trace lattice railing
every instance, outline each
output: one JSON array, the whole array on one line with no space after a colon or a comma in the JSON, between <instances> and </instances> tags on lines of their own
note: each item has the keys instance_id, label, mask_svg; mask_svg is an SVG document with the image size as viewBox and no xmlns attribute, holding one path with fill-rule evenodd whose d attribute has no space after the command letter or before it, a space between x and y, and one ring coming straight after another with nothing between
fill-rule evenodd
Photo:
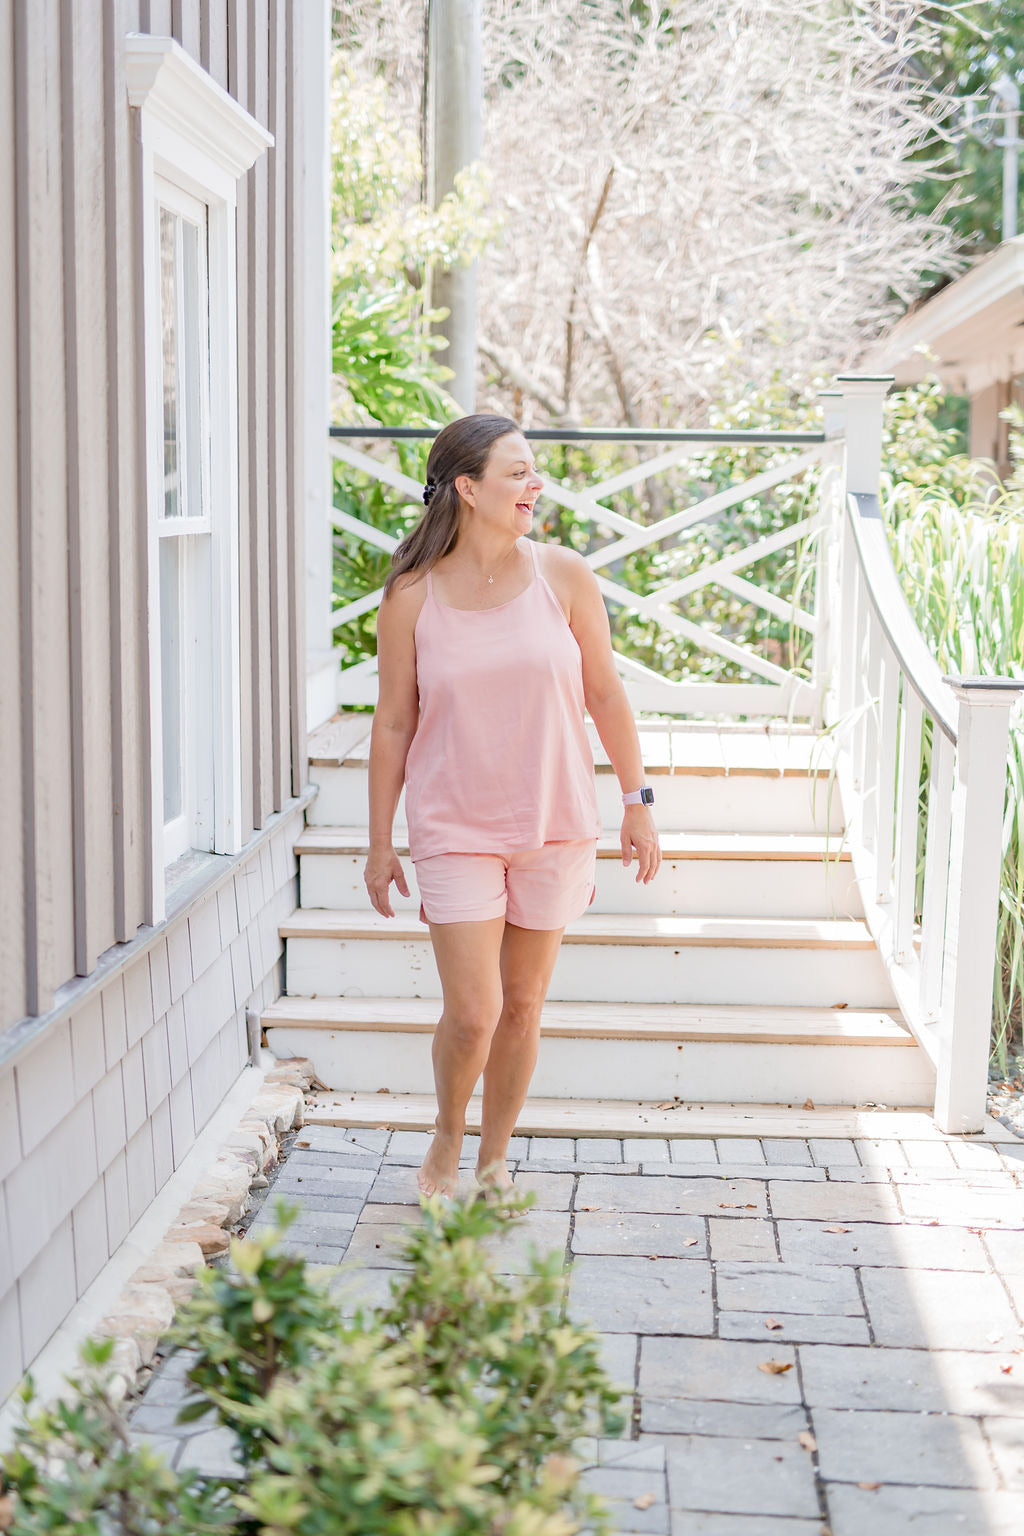
<instances>
[{"instance_id":1,"label":"lattice railing","mask_svg":"<svg viewBox=\"0 0 1024 1536\"><path fill-rule=\"evenodd\" d=\"M702 527L824 463L836 463L837 447L822 433L720 432L632 432L591 434L547 431L526 433L530 439L584 444L649 443L663 449L652 457L578 491L546 477L542 495L608 539L585 555L609 604L652 622L658 629L728 661L750 676L728 682L667 676L616 648L616 662L635 709L670 714L797 716L819 721L823 680L816 665L798 671L762 654L744 635L726 635L685 615L688 598L711 585L815 638L820 627L817 614L743 573L768 557L812 542L829 527L831 513L824 507L646 592L633 590L609 569L642 550L666 547L680 564L686 560L688 530ZM701 451L722 447L799 448L759 473L644 523L605 504L608 499L670 472ZM391 465L353 445L360 438L398 436L383 429L332 428L331 454L353 469L409 497L410 504L419 508L421 485ZM339 703L362 703L375 701L375 658L368 657L341 670ZM392 535L335 508L334 528L390 552L398 542ZM376 608L383 591L379 589L338 605L331 617L334 630ZM406 429L400 436L430 438L434 434Z\"/></svg>"}]
</instances>

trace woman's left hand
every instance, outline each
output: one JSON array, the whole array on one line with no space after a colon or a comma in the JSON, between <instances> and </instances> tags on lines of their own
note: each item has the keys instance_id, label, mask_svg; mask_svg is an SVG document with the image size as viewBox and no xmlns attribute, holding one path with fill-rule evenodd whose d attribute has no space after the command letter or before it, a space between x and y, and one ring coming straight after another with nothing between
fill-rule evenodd
<instances>
[{"instance_id":1,"label":"woman's left hand","mask_svg":"<svg viewBox=\"0 0 1024 1536\"><path fill-rule=\"evenodd\" d=\"M650 883L661 864L661 852L657 832L651 811L644 803L625 807L620 837L623 865L630 867L635 849L638 860L638 870L635 883Z\"/></svg>"}]
</instances>

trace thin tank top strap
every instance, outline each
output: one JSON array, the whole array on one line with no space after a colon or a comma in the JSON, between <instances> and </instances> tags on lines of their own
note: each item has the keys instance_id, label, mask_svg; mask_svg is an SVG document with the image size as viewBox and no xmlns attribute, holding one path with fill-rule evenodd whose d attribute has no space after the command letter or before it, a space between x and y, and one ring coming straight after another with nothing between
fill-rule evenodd
<instances>
[{"instance_id":1,"label":"thin tank top strap","mask_svg":"<svg viewBox=\"0 0 1024 1536\"><path fill-rule=\"evenodd\" d=\"M432 583L432 575L429 567L426 572L426 590L428 597L432 595L433 590Z\"/></svg>"},{"instance_id":2,"label":"thin tank top strap","mask_svg":"<svg viewBox=\"0 0 1024 1536\"><path fill-rule=\"evenodd\" d=\"M525 540L529 549L533 565L535 576L539 576L539 568L536 543L533 539L527 537Z\"/></svg>"}]
</instances>

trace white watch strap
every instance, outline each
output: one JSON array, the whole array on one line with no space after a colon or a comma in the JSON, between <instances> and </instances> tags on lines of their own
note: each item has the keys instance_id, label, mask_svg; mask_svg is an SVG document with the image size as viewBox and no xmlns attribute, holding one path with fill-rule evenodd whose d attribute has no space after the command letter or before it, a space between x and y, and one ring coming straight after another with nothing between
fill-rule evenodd
<instances>
[{"instance_id":1,"label":"white watch strap","mask_svg":"<svg viewBox=\"0 0 1024 1536\"><path fill-rule=\"evenodd\" d=\"M629 792L622 793L622 803L625 805L643 803L643 788Z\"/></svg>"}]
</instances>

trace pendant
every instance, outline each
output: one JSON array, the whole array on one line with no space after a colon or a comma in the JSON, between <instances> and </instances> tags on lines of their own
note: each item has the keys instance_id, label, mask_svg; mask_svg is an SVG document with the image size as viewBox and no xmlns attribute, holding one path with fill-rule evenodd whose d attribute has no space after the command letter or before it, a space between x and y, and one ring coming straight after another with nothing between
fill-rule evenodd
<instances>
[{"instance_id":1,"label":"pendant","mask_svg":"<svg viewBox=\"0 0 1024 1536\"><path fill-rule=\"evenodd\" d=\"M493 584L493 576L489 576L488 578L488 582L489 584Z\"/></svg>"}]
</instances>

